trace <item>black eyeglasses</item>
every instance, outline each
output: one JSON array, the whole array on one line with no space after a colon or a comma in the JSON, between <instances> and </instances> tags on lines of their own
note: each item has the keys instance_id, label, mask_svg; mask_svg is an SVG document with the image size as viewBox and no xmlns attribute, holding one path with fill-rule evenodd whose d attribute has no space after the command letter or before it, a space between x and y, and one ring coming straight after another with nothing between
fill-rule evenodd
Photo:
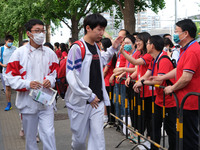
<instances>
[{"instance_id":1,"label":"black eyeglasses","mask_svg":"<svg viewBox=\"0 0 200 150\"><path fill-rule=\"evenodd\" d=\"M45 33L46 33L46 30L42 30L36 29L38 30L30 30L33 31L36 33L42 33L40 32Z\"/></svg>"}]
</instances>

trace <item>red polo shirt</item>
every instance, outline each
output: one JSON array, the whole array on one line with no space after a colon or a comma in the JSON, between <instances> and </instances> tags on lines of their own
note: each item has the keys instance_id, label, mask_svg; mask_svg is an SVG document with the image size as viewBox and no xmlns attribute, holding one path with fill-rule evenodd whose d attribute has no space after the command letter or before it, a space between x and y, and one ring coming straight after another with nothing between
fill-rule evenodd
<instances>
[{"instance_id":1,"label":"red polo shirt","mask_svg":"<svg viewBox=\"0 0 200 150\"><path fill-rule=\"evenodd\" d=\"M143 65L139 65L137 71L137 80L141 79L139 78L141 77L145 74L149 66L150 65L153 58L150 54L144 54L146 55L141 55L140 58L142 58L144 60L145 64ZM144 97L151 97L152 95L152 87L150 86L144 85L144 93ZM140 97L142 97L143 95L143 88L141 87ZM155 91L154 94L155 96Z\"/></svg>"},{"instance_id":2,"label":"red polo shirt","mask_svg":"<svg viewBox=\"0 0 200 150\"><path fill-rule=\"evenodd\" d=\"M165 51L161 52L158 56L158 58L156 62L155 63L155 67L154 64L154 58L152 61L150 67L149 65L149 70L153 71L153 76L156 76L160 74L161 75L167 74L169 72L175 68L173 66L169 59L165 58L161 58L162 56L167 55L167 52L163 52ZM155 102L158 106L162 107L163 105L163 89L159 88L156 88L156 92L157 94ZM165 95L165 104L166 108L175 107L176 107L176 103L173 96L167 95ZM162 86L167 86L167 85L166 81L163 81ZM174 85L174 79L170 79L170 80ZM157 65L158 64L158 60L159 62L159 69ZM153 68L154 65L154 70Z\"/></svg>"},{"instance_id":3,"label":"red polo shirt","mask_svg":"<svg viewBox=\"0 0 200 150\"><path fill-rule=\"evenodd\" d=\"M182 75L183 73L183 71L189 72L193 74L193 76L191 80L188 84L188 85L183 88L179 90L175 91L177 95L179 102L180 105L183 98L187 93L192 92L196 92L200 93L200 85L199 87L200 81L200 46L197 41L193 41L191 42L183 48L180 49L180 56L179 60L177 64L176 80L177 82ZM196 96L191 96L187 98L184 105L184 109L189 110L198 110L198 97Z\"/></svg>"},{"instance_id":4,"label":"red polo shirt","mask_svg":"<svg viewBox=\"0 0 200 150\"><path fill-rule=\"evenodd\" d=\"M132 54L132 56L134 59L138 59L141 53L139 52L141 51L136 50L134 54ZM136 66L134 65L127 60L126 61L126 68L133 68ZM132 75L128 72L126 72L126 78L130 75ZM136 79L135 78L135 80L136 80Z\"/></svg>"}]
</instances>

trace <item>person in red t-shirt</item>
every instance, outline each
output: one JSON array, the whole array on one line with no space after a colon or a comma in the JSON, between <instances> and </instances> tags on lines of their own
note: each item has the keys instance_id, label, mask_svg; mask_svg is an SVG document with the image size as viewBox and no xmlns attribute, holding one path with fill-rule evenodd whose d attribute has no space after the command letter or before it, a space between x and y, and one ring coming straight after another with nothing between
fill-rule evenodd
<instances>
[{"instance_id":1,"label":"person in red t-shirt","mask_svg":"<svg viewBox=\"0 0 200 150\"><path fill-rule=\"evenodd\" d=\"M119 82L116 79L115 81L114 92L116 95L116 101L115 106L116 114L118 117L122 118L123 117L125 113L124 114L125 110L125 100L126 92L126 88L124 84L126 82L122 81L120 86ZM116 68L118 68L125 67L126 61L126 60L123 55L119 52L117 55L117 61L115 67ZM123 29L121 29L118 34L118 36L124 37L123 38L123 39L130 33L127 30ZM121 72L117 72L113 71L113 73L109 80L110 83L112 83L116 76L120 75ZM119 102L118 100L119 90L121 94L121 107L120 111L119 110L118 107L119 109ZM120 115L120 117L118 113L121 112ZM123 42L122 40L120 44ZM119 46L118 48L120 48ZM114 99L113 100L114 102Z\"/></svg>"},{"instance_id":2,"label":"person in red t-shirt","mask_svg":"<svg viewBox=\"0 0 200 150\"><path fill-rule=\"evenodd\" d=\"M65 43L61 43L60 45L61 53L61 57L60 58L61 60L67 58L68 52L68 51L67 47Z\"/></svg>"},{"instance_id":3,"label":"person in red t-shirt","mask_svg":"<svg viewBox=\"0 0 200 150\"><path fill-rule=\"evenodd\" d=\"M163 39L160 36L156 35L150 37L147 43L147 53L151 55L153 59L149 68L147 71L138 81L133 87L136 92L139 92L139 88L142 87L143 84L147 85L151 85L158 84L163 86L167 86L167 82L167 81L160 82L151 80L149 80L150 75L151 76L161 76L169 72L174 69L172 62L171 62L169 56L168 58L164 58L163 56L167 56L167 52L163 51L164 43ZM165 97L165 105L166 109L165 113L169 115L166 115L164 125L165 123L165 129L169 137L168 139L169 141L169 150L175 150L176 148L176 104L173 96L167 95ZM151 134L151 139L155 141L156 143L160 143L161 135L161 130L163 118L162 119L163 113L163 109L162 111L163 103L163 89L159 88L156 88L156 92L157 94L155 102L155 112L154 117L155 115L154 122L154 127L155 131L154 133L155 137L152 136ZM151 145L151 149L154 150L159 150L153 145ZM169 81L171 84L174 83L174 78Z\"/></svg>"},{"instance_id":4,"label":"person in red t-shirt","mask_svg":"<svg viewBox=\"0 0 200 150\"><path fill-rule=\"evenodd\" d=\"M124 39L123 43L125 44L124 46L124 50L129 53L130 56L137 59L138 57L139 59L139 56L140 52L135 49L135 38L131 35L127 35ZM131 64L127 59L126 62L125 67L116 68L115 71L116 72L120 72L120 73L117 78L118 83L120 79L125 76L127 77L135 71L135 65Z\"/></svg>"},{"instance_id":5,"label":"person in red t-shirt","mask_svg":"<svg viewBox=\"0 0 200 150\"><path fill-rule=\"evenodd\" d=\"M148 68L152 59L153 59L151 55L150 54L146 54L147 50L146 49L146 41L147 43L149 36L150 38L150 34L146 32L142 32L142 33L137 34L136 42L137 48L141 53L140 58L136 59L135 59L126 53L122 47L120 50L120 51L128 61L134 65L136 65L137 71L136 71L130 76L129 77L126 82L126 85L129 85L130 81L131 78L135 78L140 79L140 77L144 75ZM150 136L151 128L151 122L152 106L151 101L152 103L152 91L150 86L145 85L144 92L144 116L145 114L144 123L144 127L141 131L142 135L147 127L147 136ZM140 95L141 99L143 96L143 90L141 90ZM123 45L122 46L123 48Z\"/></svg>"},{"instance_id":6,"label":"person in red t-shirt","mask_svg":"<svg viewBox=\"0 0 200 150\"><path fill-rule=\"evenodd\" d=\"M124 39L123 43L125 44L124 49L124 50L128 52L130 56L137 59L138 57L139 59L139 56L140 52L135 49L135 40L136 40L134 36L130 35L127 35ZM132 64L126 60L126 63L125 67L117 68L116 67L115 72L120 72L119 76L117 77L117 81L119 82L121 78L126 76L127 77L135 71L135 65ZM129 105L128 109L128 113L130 113L130 117L131 119L132 125L134 124L133 121L133 115L132 113L134 112L130 112L131 108L131 97L132 87L127 87L126 89L126 93L129 101L128 105Z\"/></svg>"},{"instance_id":7,"label":"person in red t-shirt","mask_svg":"<svg viewBox=\"0 0 200 150\"><path fill-rule=\"evenodd\" d=\"M54 50L59 60L60 60L61 56L61 50L59 48L59 43L57 42L55 43L54 44Z\"/></svg>"},{"instance_id":8,"label":"person in red t-shirt","mask_svg":"<svg viewBox=\"0 0 200 150\"><path fill-rule=\"evenodd\" d=\"M153 78L156 80L166 80L172 78L176 78L176 82L175 84L171 86L167 86L164 90L166 94L172 93L174 91L177 95L179 102L180 105L181 103L183 98L187 93L192 92L196 92L200 93L200 85L199 87L200 79L200 46L196 40L195 42L195 38L197 29L195 23L191 21L193 20L188 19L184 19L176 23L175 33L173 36L173 40L177 43L183 47L180 50L180 56L177 64L177 68L173 70L167 74L161 77ZM188 97L184 105L183 109L183 144L184 150L198 150L198 116L198 97L196 96L192 96Z\"/></svg>"}]
</instances>

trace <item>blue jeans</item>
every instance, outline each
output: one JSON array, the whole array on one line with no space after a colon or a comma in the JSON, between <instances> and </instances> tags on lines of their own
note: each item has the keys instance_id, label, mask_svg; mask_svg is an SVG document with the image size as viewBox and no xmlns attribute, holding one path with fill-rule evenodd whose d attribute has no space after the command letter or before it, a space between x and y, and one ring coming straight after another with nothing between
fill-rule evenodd
<instances>
[{"instance_id":1,"label":"blue jeans","mask_svg":"<svg viewBox=\"0 0 200 150\"><path fill-rule=\"evenodd\" d=\"M126 89L125 85L121 84L121 87L120 86L120 84L115 84L114 89L114 94L116 94L116 103L114 103L114 95L113 97L113 101L116 112L115 111L116 116L117 116L120 118L125 115L125 103ZM118 99L119 91L119 87L120 87L121 100L120 115L120 117L119 114L119 104Z\"/></svg>"}]
</instances>

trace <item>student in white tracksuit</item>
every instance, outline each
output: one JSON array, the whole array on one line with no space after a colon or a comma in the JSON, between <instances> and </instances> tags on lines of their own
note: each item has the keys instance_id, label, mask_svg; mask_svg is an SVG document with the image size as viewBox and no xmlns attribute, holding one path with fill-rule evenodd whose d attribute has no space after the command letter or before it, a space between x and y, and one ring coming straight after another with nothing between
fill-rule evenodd
<instances>
[{"instance_id":1,"label":"student in white tracksuit","mask_svg":"<svg viewBox=\"0 0 200 150\"><path fill-rule=\"evenodd\" d=\"M114 42L112 47L107 50L107 52L102 52L101 54L95 41L100 41L103 35L107 22L105 18L99 14L93 14L86 17L84 21L85 36L80 40L83 42L85 49L85 56L82 62L81 49L77 44L73 45L69 52L68 56L66 72L66 76L69 86L65 96L66 104L68 108L68 115L69 115L72 134L72 143L71 145L73 150L86 150L86 138L89 132L88 146L88 150L105 150L105 143L103 127L104 104L109 107L110 103L109 98L106 91L105 86L103 75L103 65L106 65L110 60L114 54L118 45L122 41L122 37L118 37Z\"/></svg>"},{"instance_id":2,"label":"student in white tracksuit","mask_svg":"<svg viewBox=\"0 0 200 150\"><path fill-rule=\"evenodd\" d=\"M42 86L46 88L50 87L54 87L55 83L56 74L56 70L58 66L58 60L56 54L50 49L48 47L42 46L44 39L44 25L42 21L36 19L32 19L25 25L28 37L30 38L30 42L27 44L19 48L14 52L9 61L6 72L6 79L10 86L17 91L16 101L16 105L22 115L22 121L25 134L26 142L26 150L38 150L36 139L37 131L39 125L39 133L41 140L43 143L43 150L56 150L55 138L54 131L54 112L55 102L50 106L46 106L33 100L31 96L29 96L30 89L37 89Z\"/></svg>"}]
</instances>

